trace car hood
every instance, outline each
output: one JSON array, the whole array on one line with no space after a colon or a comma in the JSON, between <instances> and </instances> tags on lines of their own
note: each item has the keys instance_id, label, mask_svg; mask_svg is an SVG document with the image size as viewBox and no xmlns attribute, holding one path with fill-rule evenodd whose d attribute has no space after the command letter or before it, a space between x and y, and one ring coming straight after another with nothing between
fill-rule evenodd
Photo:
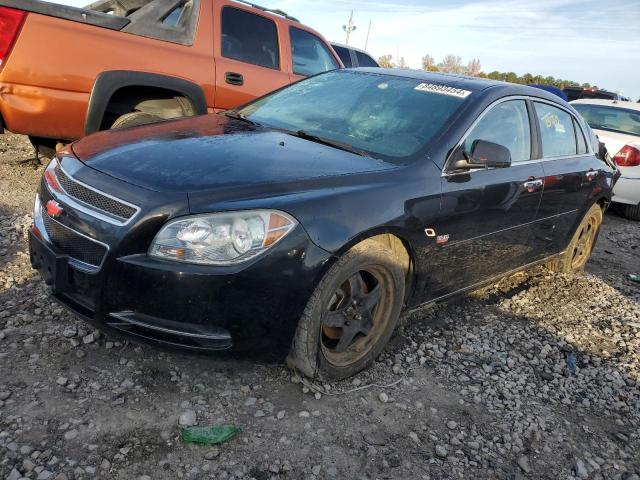
<instances>
[{"instance_id":1,"label":"car hood","mask_svg":"<svg viewBox=\"0 0 640 480\"><path fill-rule=\"evenodd\" d=\"M89 167L129 183L156 191L192 193L220 189L258 187L267 184L281 184L370 172L380 172L397 168L394 164L358 155L292 136L279 131L255 126L219 115L210 115L140 127L102 132L85 138L72 145L73 153Z\"/></svg>"}]
</instances>

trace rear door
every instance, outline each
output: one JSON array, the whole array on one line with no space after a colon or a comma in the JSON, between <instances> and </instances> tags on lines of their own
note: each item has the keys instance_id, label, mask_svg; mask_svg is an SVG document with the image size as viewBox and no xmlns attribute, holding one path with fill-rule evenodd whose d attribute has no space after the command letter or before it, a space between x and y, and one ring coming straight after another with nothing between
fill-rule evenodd
<instances>
[{"instance_id":1,"label":"rear door","mask_svg":"<svg viewBox=\"0 0 640 480\"><path fill-rule=\"evenodd\" d=\"M431 292L426 300L450 294L479 283L523 265L529 263L532 251L531 225L535 222L538 208L541 199L544 173L540 162L534 159L537 154L531 127L531 120L527 102L522 99L507 99L488 108L463 140L450 159L442 178L442 216L436 225L424 226L433 228L436 241L441 245L431 252ZM499 144L509 149L513 164L507 168L491 168L483 170L451 171L451 164L465 151L470 153L475 140L483 140Z\"/></svg>"},{"instance_id":2,"label":"rear door","mask_svg":"<svg viewBox=\"0 0 640 480\"><path fill-rule=\"evenodd\" d=\"M568 244L577 225L585 213L598 185L598 181L603 174L604 163L597 159L587 142L580 124L571 112L549 102L534 101L536 124L539 134L545 185L537 223L534 231L537 255L540 258L561 252Z\"/></svg>"},{"instance_id":3,"label":"rear door","mask_svg":"<svg viewBox=\"0 0 640 480\"><path fill-rule=\"evenodd\" d=\"M285 60L284 50L276 22L271 18L256 12L226 5L216 12L214 19L218 27L214 29L215 46L214 51L216 66L216 109L231 109L286 85L290 82Z\"/></svg>"}]
</instances>

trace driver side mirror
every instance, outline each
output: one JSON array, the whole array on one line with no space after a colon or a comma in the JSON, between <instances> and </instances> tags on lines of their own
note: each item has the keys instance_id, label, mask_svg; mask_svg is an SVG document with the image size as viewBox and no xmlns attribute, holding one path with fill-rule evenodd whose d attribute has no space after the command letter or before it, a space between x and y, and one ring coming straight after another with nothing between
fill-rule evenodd
<instances>
[{"instance_id":1,"label":"driver side mirror","mask_svg":"<svg viewBox=\"0 0 640 480\"><path fill-rule=\"evenodd\" d=\"M453 165L454 170L467 170L476 169L499 168L506 168L510 166L512 162L510 150L502 145L487 141L478 139L473 142L471 153L466 152L462 152L465 158L456 161Z\"/></svg>"}]
</instances>

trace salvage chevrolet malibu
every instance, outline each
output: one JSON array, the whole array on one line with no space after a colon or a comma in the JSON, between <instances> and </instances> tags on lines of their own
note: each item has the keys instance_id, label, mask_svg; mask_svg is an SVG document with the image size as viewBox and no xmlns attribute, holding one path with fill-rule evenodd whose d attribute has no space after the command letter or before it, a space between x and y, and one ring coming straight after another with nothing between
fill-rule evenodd
<instances>
[{"instance_id":1,"label":"salvage chevrolet malibu","mask_svg":"<svg viewBox=\"0 0 640 480\"><path fill-rule=\"evenodd\" d=\"M463 292L540 262L564 272L580 271L588 260L618 175L614 165L600 157L597 138L573 108L557 97L539 89L463 77L404 71L364 69L329 72L297 83L223 115L206 116L96 134L74 143L48 165L35 201L35 220L30 236L31 260L60 302L98 327L156 343L199 350L286 351L289 365L310 376L327 379L345 378L368 366L382 351L404 310Z\"/></svg>"}]
</instances>

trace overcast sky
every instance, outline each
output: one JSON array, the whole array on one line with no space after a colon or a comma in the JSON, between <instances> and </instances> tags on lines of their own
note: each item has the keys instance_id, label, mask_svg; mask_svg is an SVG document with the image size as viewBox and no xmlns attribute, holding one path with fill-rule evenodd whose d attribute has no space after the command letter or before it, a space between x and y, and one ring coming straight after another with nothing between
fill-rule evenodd
<instances>
[{"instance_id":1,"label":"overcast sky","mask_svg":"<svg viewBox=\"0 0 640 480\"><path fill-rule=\"evenodd\" d=\"M484 72L495 70L537 74L594 84L612 91L620 91L636 100L640 97L640 0L617 0L613 2L598 0L494 0L490 1L440 0L357 0L349 1L327 0L261 0L264 5L282 9L319 31L328 39L344 43L345 35L342 29L353 8L356 28L351 38L351 45L364 48L369 21L372 25L368 49L376 58L384 54L403 56L412 68L420 68L422 55L430 54L438 61L445 55L451 53L462 57L465 62L474 57L480 58ZM61 0L57 2L79 6L90 3L85 0Z\"/></svg>"}]
</instances>

